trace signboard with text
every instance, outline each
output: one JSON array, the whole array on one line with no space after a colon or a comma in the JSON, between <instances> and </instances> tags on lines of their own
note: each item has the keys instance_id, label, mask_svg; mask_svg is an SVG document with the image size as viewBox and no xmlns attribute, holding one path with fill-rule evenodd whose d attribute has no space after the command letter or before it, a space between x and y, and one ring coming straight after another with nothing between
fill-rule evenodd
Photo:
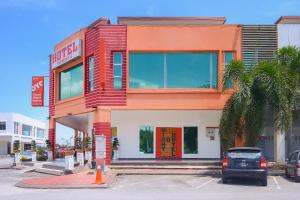
<instances>
[{"instance_id":1,"label":"signboard with text","mask_svg":"<svg viewBox=\"0 0 300 200\"><path fill-rule=\"evenodd\" d=\"M44 76L33 76L32 79L32 106L37 107L43 107L44 105Z\"/></svg>"},{"instance_id":2,"label":"signboard with text","mask_svg":"<svg viewBox=\"0 0 300 200\"><path fill-rule=\"evenodd\" d=\"M61 65L66 63L76 58L81 56L81 40L82 39L78 38L65 45L61 48L55 51L51 56L51 64L53 70Z\"/></svg>"}]
</instances>

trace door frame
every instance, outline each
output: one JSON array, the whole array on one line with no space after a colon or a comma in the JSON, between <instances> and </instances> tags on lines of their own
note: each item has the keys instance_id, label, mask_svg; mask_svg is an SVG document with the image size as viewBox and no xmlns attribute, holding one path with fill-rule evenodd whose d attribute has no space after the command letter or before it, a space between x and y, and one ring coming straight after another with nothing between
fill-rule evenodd
<instances>
[{"instance_id":1,"label":"door frame","mask_svg":"<svg viewBox=\"0 0 300 200\"><path fill-rule=\"evenodd\" d=\"M156 159L182 159L182 155L183 135L183 128L181 127L165 127L161 126L163 127L156 127L155 130L155 139L156 151L155 153ZM160 141L161 135L161 131L159 131L163 128L173 128L175 129L176 139L176 144L175 142L176 147L176 151L175 156L161 156L160 145L161 147L161 139Z\"/></svg>"}]
</instances>

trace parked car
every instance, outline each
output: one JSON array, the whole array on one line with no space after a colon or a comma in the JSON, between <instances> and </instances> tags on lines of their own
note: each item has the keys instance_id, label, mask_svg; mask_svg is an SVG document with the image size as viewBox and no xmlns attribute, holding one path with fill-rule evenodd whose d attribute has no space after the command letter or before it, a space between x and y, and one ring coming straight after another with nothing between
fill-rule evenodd
<instances>
[{"instance_id":1,"label":"parked car","mask_svg":"<svg viewBox=\"0 0 300 200\"><path fill-rule=\"evenodd\" d=\"M249 147L241 147L237 148L231 148L225 153L223 162L222 167L222 181L225 185L228 181L228 179L235 178L252 178L260 180L263 186L267 186L267 162L262 153L261 148Z\"/></svg>"},{"instance_id":2,"label":"parked car","mask_svg":"<svg viewBox=\"0 0 300 200\"><path fill-rule=\"evenodd\" d=\"M286 171L286 176L289 177L293 177L295 181L296 182L300 182L300 150L293 152L287 160Z\"/></svg>"}]
</instances>

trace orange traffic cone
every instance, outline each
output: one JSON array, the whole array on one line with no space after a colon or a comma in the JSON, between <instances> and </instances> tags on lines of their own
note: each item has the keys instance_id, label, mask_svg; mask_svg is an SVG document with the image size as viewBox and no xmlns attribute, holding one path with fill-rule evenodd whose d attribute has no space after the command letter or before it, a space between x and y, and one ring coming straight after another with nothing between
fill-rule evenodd
<instances>
[{"instance_id":1,"label":"orange traffic cone","mask_svg":"<svg viewBox=\"0 0 300 200\"><path fill-rule=\"evenodd\" d=\"M104 183L104 182L102 178L101 169L101 163L99 159L97 162L97 169L96 167L97 170L96 175L95 184L100 184Z\"/></svg>"}]
</instances>

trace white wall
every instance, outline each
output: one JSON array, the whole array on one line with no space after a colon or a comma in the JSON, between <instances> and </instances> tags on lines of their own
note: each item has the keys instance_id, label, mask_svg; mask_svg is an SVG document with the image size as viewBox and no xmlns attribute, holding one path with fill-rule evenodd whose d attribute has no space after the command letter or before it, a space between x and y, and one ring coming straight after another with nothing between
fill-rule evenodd
<instances>
[{"instance_id":1,"label":"white wall","mask_svg":"<svg viewBox=\"0 0 300 200\"><path fill-rule=\"evenodd\" d=\"M155 127L175 127L194 126L198 126L198 154L194 155L188 154L183 154L182 158L220 158L220 143L219 136L212 140L206 136L206 127L216 127L219 125L219 121L221 114L221 110L156 110L154 111L146 110L124 111L121 110L117 111L112 111L111 116L111 127L117 127L117 133L120 144L120 158L155 158ZM154 126L154 154L145 154L139 153L139 126Z\"/></svg>"},{"instance_id":2,"label":"white wall","mask_svg":"<svg viewBox=\"0 0 300 200\"><path fill-rule=\"evenodd\" d=\"M16 113L0 113L0 121L5 121L6 123L6 131L1 131L0 134L0 141L10 141L12 144L14 140L20 140L21 143L30 143L34 139L37 143L41 145L45 144L45 140L47 139L48 135L45 123L41 121ZM23 136L22 133L22 124L24 124L32 126L32 135L30 136ZM39 128L44 129L44 138L40 138L36 137L36 133L38 127ZM19 134L14 134L14 122L19 122L20 125Z\"/></svg>"},{"instance_id":3,"label":"white wall","mask_svg":"<svg viewBox=\"0 0 300 200\"><path fill-rule=\"evenodd\" d=\"M0 155L6 155L7 153L7 141L0 141Z\"/></svg>"},{"instance_id":4,"label":"white wall","mask_svg":"<svg viewBox=\"0 0 300 200\"><path fill-rule=\"evenodd\" d=\"M278 46L279 48L290 45L300 47L300 24L278 24Z\"/></svg>"}]
</instances>

